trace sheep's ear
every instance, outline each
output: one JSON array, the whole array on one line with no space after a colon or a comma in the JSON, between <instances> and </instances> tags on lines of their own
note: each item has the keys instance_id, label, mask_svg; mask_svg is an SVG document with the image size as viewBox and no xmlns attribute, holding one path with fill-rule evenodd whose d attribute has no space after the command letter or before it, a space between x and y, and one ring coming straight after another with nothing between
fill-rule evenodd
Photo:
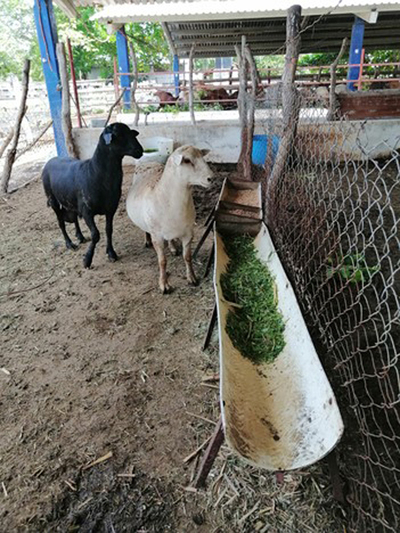
<instances>
[{"instance_id":1,"label":"sheep's ear","mask_svg":"<svg viewBox=\"0 0 400 533\"><path fill-rule=\"evenodd\" d=\"M111 143L113 135L111 132L104 132L103 134L103 138L106 145L109 145Z\"/></svg>"},{"instance_id":2,"label":"sheep's ear","mask_svg":"<svg viewBox=\"0 0 400 533\"><path fill-rule=\"evenodd\" d=\"M135 130L131 130L131 131L134 135L136 138L139 134L139 132Z\"/></svg>"},{"instance_id":3,"label":"sheep's ear","mask_svg":"<svg viewBox=\"0 0 400 533\"><path fill-rule=\"evenodd\" d=\"M200 150L203 157L207 155L209 152L210 154L210 149L202 149Z\"/></svg>"},{"instance_id":4,"label":"sheep's ear","mask_svg":"<svg viewBox=\"0 0 400 533\"><path fill-rule=\"evenodd\" d=\"M180 154L173 154L173 160L175 164L175 165L179 166L178 165L182 164L183 160L183 155L179 153Z\"/></svg>"}]
</instances>

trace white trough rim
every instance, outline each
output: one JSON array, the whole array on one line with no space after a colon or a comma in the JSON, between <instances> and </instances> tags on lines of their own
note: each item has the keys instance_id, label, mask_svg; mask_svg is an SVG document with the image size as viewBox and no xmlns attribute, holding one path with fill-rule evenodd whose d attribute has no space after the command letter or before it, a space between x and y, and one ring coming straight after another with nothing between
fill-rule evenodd
<instances>
[{"instance_id":1,"label":"white trough rim","mask_svg":"<svg viewBox=\"0 0 400 533\"><path fill-rule=\"evenodd\" d=\"M234 346L225 330L228 311L232 308L223 298L219 277L224 272L229 261L224 248L221 236L215 231L215 246L216 254L214 283L216 292L220 349L220 392L221 410L226 440L230 447L250 464L273 471L288 470L309 466L324 457L336 446L343 432L343 423L334 394L314 347L292 287L277 254L266 226L262 223L262 228L254 241L259 257L266 263L276 282L279 309L285 321L285 346L274 362L256 365L240 354Z\"/></svg>"}]
</instances>

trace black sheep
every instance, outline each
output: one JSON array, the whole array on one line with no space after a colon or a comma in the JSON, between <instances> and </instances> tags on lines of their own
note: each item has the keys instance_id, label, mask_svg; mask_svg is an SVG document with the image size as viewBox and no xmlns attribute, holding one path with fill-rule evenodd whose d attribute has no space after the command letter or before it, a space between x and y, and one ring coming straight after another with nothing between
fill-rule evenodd
<instances>
[{"instance_id":1,"label":"black sheep","mask_svg":"<svg viewBox=\"0 0 400 533\"><path fill-rule=\"evenodd\" d=\"M77 240L82 243L86 241L79 227L78 217L84 219L91 232L91 243L84 258L84 266L90 269L96 245L100 239L100 235L94 220L95 215L106 215L107 255L112 262L118 259L112 244L112 237L113 219L120 199L123 174L122 169L122 159L126 155L139 159L143 153L143 148L136 139L138 132L121 123L115 123L106 127L100 136L98 144L92 159L82 161L72 158L64 158L56 157L48 161L43 170L42 175L43 185L49 204L56 213L59 225L65 239L66 247L70 249L76 249L66 231L65 222L70 222L75 224Z\"/></svg>"}]
</instances>

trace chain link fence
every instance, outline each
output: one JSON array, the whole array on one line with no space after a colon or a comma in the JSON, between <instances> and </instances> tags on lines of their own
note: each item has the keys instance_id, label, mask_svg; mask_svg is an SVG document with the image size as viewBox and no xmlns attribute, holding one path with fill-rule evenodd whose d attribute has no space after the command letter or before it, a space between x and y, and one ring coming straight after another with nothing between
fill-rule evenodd
<instances>
[{"instance_id":1,"label":"chain link fence","mask_svg":"<svg viewBox=\"0 0 400 533\"><path fill-rule=\"evenodd\" d=\"M350 530L356 532L377 531L400 532L400 301L400 153L400 136L391 143L383 141L372 147L373 138L367 139L364 123L340 119L331 124L326 121L327 111L324 99L297 97L298 124L293 147L279 179L268 189L268 182L279 148L283 123L280 91L275 89L258 107L256 121L268 137L268 151L263 173L267 222L284 266L292 281L313 337L341 408L346 430L338 449L339 466L345 485L346 498L350 508ZM386 155L384 159L374 159L377 153Z\"/></svg>"}]
</instances>

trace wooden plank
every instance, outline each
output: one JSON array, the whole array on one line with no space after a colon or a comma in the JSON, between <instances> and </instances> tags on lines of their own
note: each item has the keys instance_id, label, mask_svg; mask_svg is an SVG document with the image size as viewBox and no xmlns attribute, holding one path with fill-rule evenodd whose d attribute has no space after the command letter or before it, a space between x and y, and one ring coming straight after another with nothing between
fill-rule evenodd
<instances>
[{"instance_id":1,"label":"wooden plank","mask_svg":"<svg viewBox=\"0 0 400 533\"><path fill-rule=\"evenodd\" d=\"M222 422L222 418L220 417L215 429L214 433L203 457L197 474L193 485L197 488L201 488L205 486L206 480L214 462L223 443L224 439L224 435Z\"/></svg>"}]
</instances>

